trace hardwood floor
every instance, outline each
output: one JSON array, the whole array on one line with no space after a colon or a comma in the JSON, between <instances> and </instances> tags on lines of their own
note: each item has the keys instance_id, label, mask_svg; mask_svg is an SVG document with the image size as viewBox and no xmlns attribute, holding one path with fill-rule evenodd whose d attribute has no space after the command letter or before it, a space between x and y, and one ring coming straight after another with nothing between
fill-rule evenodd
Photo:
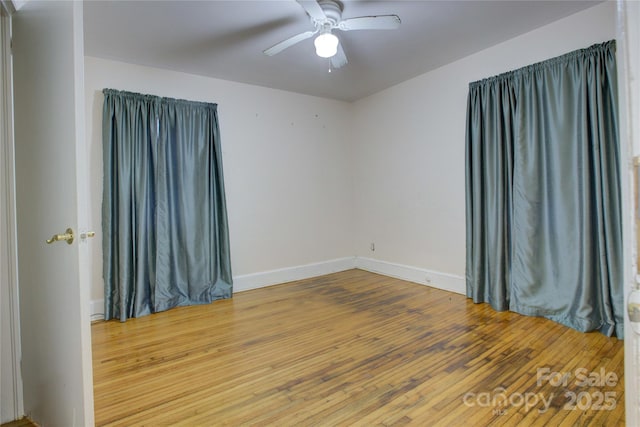
<instances>
[{"instance_id":1,"label":"hardwood floor","mask_svg":"<svg viewBox=\"0 0 640 427\"><path fill-rule=\"evenodd\" d=\"M273 425L277 426L398 425L537 425L582 425L607 426L624 425L623 342L597 333L583 334L545 319L495 312L487 304L475 305L463 296L358 270L352 270L322 277L239 293L233 299L202 306L180 308L121 323L113 321L92 324L96 424L100 426L158 426Z\"/></svg>"},{"instance_id":2,"label":"hardwood floor","mask_svg":"<svg viewBox=\"0 0 640 427\"><path fill-rule=\"evenodd\" d=\"M20 420L18 420L6 423L2 423L0 427L37 427L37 425L35 424L27 418L23 418Z\"/></svg>"}]
</instances>

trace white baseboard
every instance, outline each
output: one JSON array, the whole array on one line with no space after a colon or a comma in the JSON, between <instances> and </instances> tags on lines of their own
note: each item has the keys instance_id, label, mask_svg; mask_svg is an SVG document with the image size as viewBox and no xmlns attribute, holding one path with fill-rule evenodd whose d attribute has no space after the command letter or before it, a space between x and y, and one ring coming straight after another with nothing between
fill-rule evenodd
<instances>
[{"instance_id":1,"label":"white baseboard","mask_svg":"<svg viewBox=\"0 0 640 427\"><path fill-rule=\"evenodd\" d=\"M324 275L356 268L436 288L461 294L466 294L465 280L463 277L405 265L398 264L362 257L347 257L315 263L243 275L235 276L233 286L234 292L240 292ZM90 301L90 312L92 321L104 319L104 299Z\"/></svg>"},{"instance_id":2,"label":"white baseboard","mask_svg":"<svg viewBox=\"0 0 640 427\"><path fill-rule=\"evenodd\" d=\"M233 289L235 293L269 286L323 275L355 268L355 257L347 257L310 264L244 275L234 276ZM104 319L104 299L90 301L90 313L92 321Z\"/></svg>"},{"instance_id":3,"label":"white baseboard","mask_svg":"<svg viewBox=\"0 0 640 427\"><path fill-rule=\"evenodd\" d=\"M356 257L355 262L355 267L364 270L432 287L465 295L466 293L466 282L464 277L410 266L383 261L362 257Z\"/></svg>"},{"instance_id":4,"label":"white baseboard","mask_svg":"<svg viewBox=\"0 0 640 427\"><path fill-rule=\"evenodd\" d=\"M91 300L90 303L90 315L91 321L104 320L104 299L99 299L97 300Z\"/></svg>"},{"instance_id":5,"label":"white baseboard","mask_svg":"<svg viewBox=\"0 0 640 427\"><path fill-rule=\"evenodd\" d=\"M234 292L240 292L253 289L314 277L355 268L355 257L347 257L322 262L268 271L238 276L234 276Z\"/></svg>"}]
</instances>

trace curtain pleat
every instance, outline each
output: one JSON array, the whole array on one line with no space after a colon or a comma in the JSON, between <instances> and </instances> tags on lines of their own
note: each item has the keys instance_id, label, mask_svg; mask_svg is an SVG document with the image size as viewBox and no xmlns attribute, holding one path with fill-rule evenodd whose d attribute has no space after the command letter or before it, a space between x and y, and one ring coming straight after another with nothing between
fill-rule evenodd
<instances>
[{"instance_id":1,"label":"curtain pleat","mask_svg":"<svg viewBox=\"0 0 640 427\"><path fill-rule=\"evenodd\" d=\"M103 118L104 180L103 208L105 308L105 319L138 317L178 306L208 303L216 299L232 297L232 286L227 219L217 114L217 106L213 104L184 101L105 89Z\"/></svg>"},{"instance_id":2,"label":"curtain pleat","mask_svg":"<svg viewBox=\"0 0 640 427\"><path fill-rule=\"evenodd\" d=\"M514 92L507 79L497 79L492 85L477 85L470 90L468 101L468 112L467 133L469 140L466 146L466 170L467 274L467 294L476 300L488 302L498 310L508 310L510 295L508 281L511 262L511 240L512 196L511 192L512 182L515 97Z\"/></svg>"},{"instance_id":3,"label":"curtain pleat","mask_svg":"<svg viewBox=\"0 0 640 427\"><path fill-rule=\"evenodd\" d=\"M607 335L623 336L622 232L618 150L615 42L611 41L470 85L467 129L467 294L476 302L488 302L497 310L509 309L526 315L543 316L581 331L598 330ZM495 96L497 92L510 93L510 98ZM499 161L508 158L513 162Z\"/></svg>"}]
</instances>

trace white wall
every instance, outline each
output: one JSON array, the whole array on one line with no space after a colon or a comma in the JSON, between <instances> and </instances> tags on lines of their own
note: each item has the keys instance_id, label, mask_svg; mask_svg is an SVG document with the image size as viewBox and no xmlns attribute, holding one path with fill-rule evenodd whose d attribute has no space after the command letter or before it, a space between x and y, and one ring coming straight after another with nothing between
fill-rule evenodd
<instances>
[{"instance_id":1,"label":"white wall","mask_svg":"<svg viewBox=\"0 0 640 427\"><path fill-rule=\"evenodd\" d=\"M102 173L102 141L101 134L103 87L178 98L218 103L231 244L232 269L236 282L236 289L296 278L295 274L275 274L260 276L260 273L353 256L352 235L353 224L350 133L352 120L352 104L210 78L86 57L85 62L85 79L87 114L87 137L90 142L91 198L92 226L99 233L92 245L93 261L92 300L99 301L103 298L101 228ZM329 268L338 268L341 264L329 263ZM101 312L98 301L93 312Z\"/></svg>"},{"instance_id":2,"label":"white wall","mask_svg":"<svg viewBox=\"0 0 640 427\"><path fill-rule=\"evenodd\" d=\"M355 198L355 246L358 257L364 257L381 272L391 271L396 263L411 267L403 269L408 274L413 270L414 280L425 283L428 276L436 286L445 277L437 273L447 273L453 284L447 288L464 292L465 257L465 132L466 100L468 83L615 38L615 3L605 3L490 48L361 100L355 104L354 190ZM375 242L375 253L369 246Z\"/></svg>"}]
</instances>

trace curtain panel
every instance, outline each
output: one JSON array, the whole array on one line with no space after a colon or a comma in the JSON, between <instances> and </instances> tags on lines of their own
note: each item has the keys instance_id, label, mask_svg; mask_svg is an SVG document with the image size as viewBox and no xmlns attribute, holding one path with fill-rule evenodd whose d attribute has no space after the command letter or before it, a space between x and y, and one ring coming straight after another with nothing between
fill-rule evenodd
<instances>
[{"instance_id":1,"label":"curtain panel","mask_svg":"<svg viewBox=\"0 0 640 427\"><path fill-rule=\"evenodd\" d=\"M622 230L615 41L610 41L495 77L471 83L469 87L466 138L466 294L476 302L487 302L496 310L510 310L526 315L543 316L583 332L597 330L608 336L623 337L623 277Z\"/></svg>"},{"instance_id":2,"label":"curtain panel","mask_svg":"<svg viewBox=\"0 0 640 427\"><path fill-rule=\"evenodd\" d=\"M103 193L103 261L105 288L105 319L117 318L122 321L179 306L209 303L213 300L232 297L232 284L227 217L217 112L217 104L186 101L105 89L103 115L103 154L104 170Z\"/></svg>"}]
</instances>

